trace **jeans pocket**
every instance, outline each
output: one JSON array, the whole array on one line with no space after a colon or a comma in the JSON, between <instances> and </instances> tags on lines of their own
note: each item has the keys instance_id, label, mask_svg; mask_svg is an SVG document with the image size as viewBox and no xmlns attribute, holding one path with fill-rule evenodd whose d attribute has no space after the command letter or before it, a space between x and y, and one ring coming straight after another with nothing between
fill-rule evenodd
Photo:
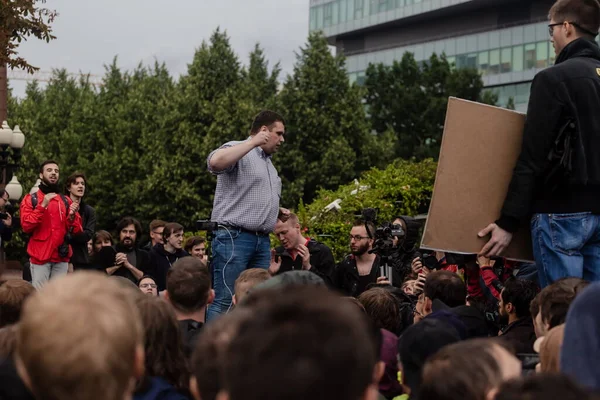
<instances>
[{"instance_id":1,"label":"jeans pocket","mask_svg":"<svg viewBox=\"0 0 600 400\"><path fill-rule=\"evenodd\" d=\"M586 243L592 221L592 213L577 213L575 214L550 214L550 232L553 247L557 250L568 255L572 255L578 253Z\"/></svg>"},{"instance_id":2,"label":"jeans pocket","mask_svg":"<svg viewBox=\"0 0 600 400\"><path fill-rule=\"evenodd\" d=\"M232 229L226 230L222 229L222 230L217 231L215 235L214 236L214 241L219 245L231 245L233 240L234 240L240 235L240 231L236 229Z\"/></svg>"}]
</instances>

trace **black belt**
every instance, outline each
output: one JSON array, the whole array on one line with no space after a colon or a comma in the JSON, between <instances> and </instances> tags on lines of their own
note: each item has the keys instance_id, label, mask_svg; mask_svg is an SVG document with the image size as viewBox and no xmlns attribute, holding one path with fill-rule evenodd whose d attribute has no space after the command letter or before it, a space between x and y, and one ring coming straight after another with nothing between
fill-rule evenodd
<instances>
[{"instance_id":1,"label":"black belt","mask_svg":"<svg viewBox=\"0 0 600 400\"><path fill-rule=\"evenodd\" d=\"M246 229L242 227L233 226L229 225L220 225L220 229L221 228L229 230L236 230L240 232L243 232L251 234L258 236L269 236L269 233L265 233L260 231L254 231Z\"/></svg>"}]
</instances>

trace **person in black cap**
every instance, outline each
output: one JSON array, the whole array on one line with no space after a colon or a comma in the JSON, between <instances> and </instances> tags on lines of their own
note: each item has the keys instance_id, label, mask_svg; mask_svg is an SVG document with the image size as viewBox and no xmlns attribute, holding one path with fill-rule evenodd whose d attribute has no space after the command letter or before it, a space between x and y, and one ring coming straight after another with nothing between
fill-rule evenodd
<instances>
[{"instance_id":1,"label":"person in black cap","mask_svg":"<svg viewBox=\"0 0 600 400\"><path fill-rule=\"evenodd\" d=\"M444 321L433 318L428 318L407 329L400 338L398 343L399 361L399 368L402 373L402 382L410 396L411 400L417 400L422 380L421 378L423 367L426 360L447 345L461 341L461 337L455 328L451 325Z\"/></svg>"}]
</instances>

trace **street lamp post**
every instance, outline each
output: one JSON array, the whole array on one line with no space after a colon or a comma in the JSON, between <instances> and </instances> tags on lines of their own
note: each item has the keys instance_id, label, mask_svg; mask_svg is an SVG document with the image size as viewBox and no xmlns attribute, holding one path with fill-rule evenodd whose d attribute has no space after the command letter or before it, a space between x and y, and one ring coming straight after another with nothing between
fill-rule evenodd
<instances>
[{"instance_id":1,"label":"street lamp post","mask_svg":"<svg viewBox=\"0 0 600 400\"><path fill-rule=\"evenodd\" d=\"M0 130L0 185L8 192L10 200L17 202L20 200L23 193L23 189L17 178L16 174L21 158L21 151L25 142L25 137L17 124L12 131L6 121L3 121Z\"/></svg>"}]
</instances>

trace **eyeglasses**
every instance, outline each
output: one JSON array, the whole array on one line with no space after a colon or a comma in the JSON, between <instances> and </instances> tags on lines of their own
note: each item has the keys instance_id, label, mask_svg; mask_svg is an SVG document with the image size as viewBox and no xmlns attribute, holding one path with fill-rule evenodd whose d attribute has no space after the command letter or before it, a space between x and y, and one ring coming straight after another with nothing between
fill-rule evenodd
<instances>
[{"instance_id":1,"label":"eyeglasses","mask_svg":"<svg viewBox=\"0 0 600 400\"><path fill-rule=\"evenodd\" d=\"M598 35L598 32L593 32L582 27L577 23L575 22L568 21L564 21L562 22L550 24L548 26L548 30L550 37L553 37L554 27L562 25L566 22L574 26L578 29L584 33L594 36L594 37Z\"/></svg>"},{"instance_id":2,"label":"eyeglasses","mask_svg":"<svg viewBox=\"0 0 600 400\"><path fill-rule=\"evenodd\" d=\"M364 239L369 239L369 237L365 237L358 235L349 235L349 239L351 240L354 239L356 241L360 241Z\"/></svg>"},{"instance_id":3,"label":"eyeglasses","mask_svg":"<svg viewBox=\"0 0 600 400\"><path fill-rule=\"evenodd\" d=\"M141 284L140 287L141 288L145 289L148 288L156 289L157 287L157 285L156 284L152 284L144 283L146 284Z\"/></svg>"}]
</instances>

